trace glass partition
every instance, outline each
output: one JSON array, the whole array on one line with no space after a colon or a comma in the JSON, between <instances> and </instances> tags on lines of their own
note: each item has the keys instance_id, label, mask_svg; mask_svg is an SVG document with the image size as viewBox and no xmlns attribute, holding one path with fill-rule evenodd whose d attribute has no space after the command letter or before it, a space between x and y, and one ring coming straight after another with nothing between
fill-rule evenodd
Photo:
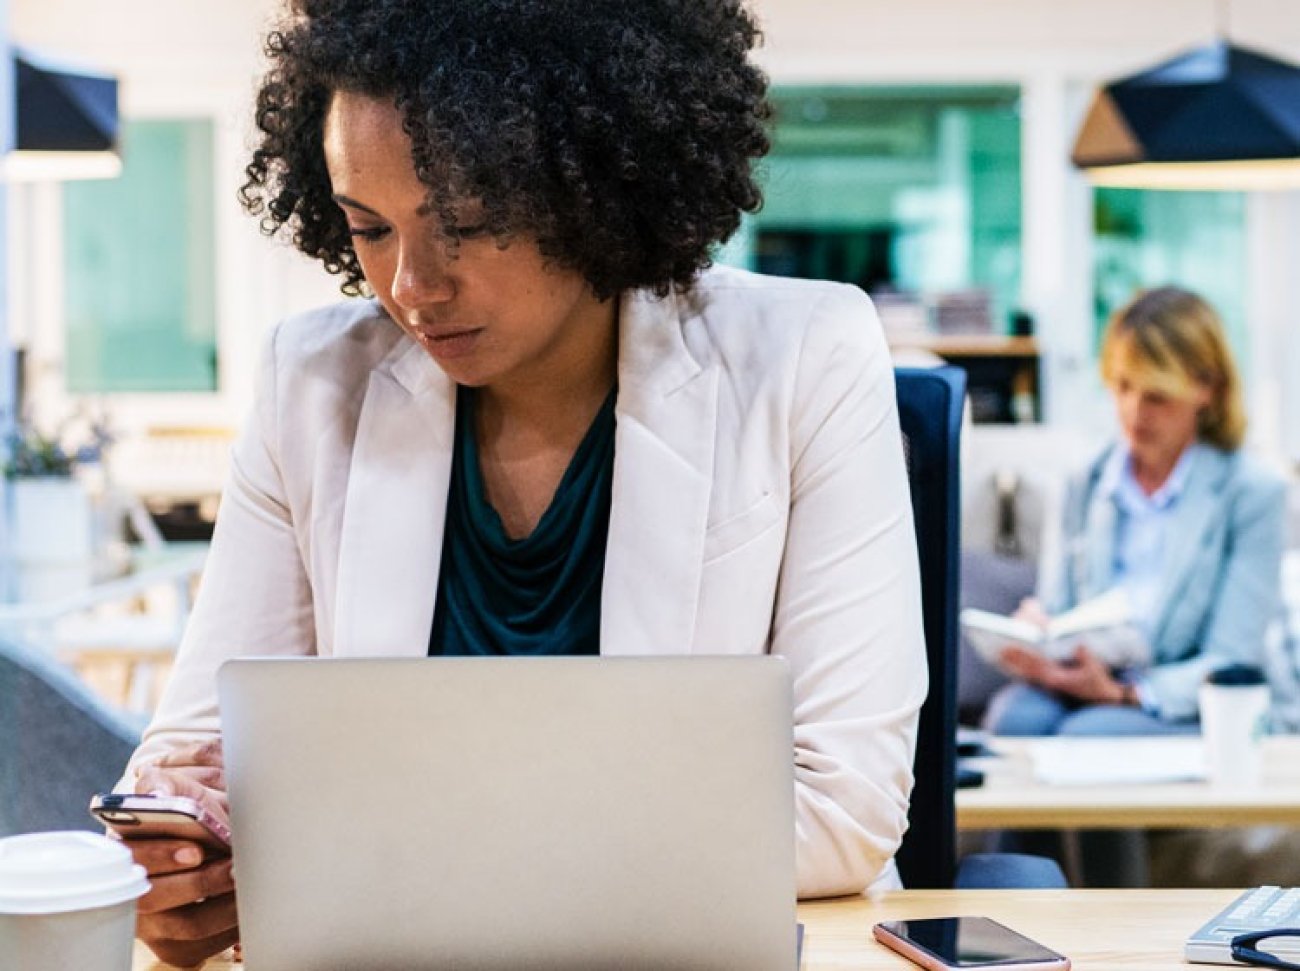
<instances>
[{"instance_id":1,"label":"glass partition","mask_svg":"<svg viewBox=\"0 0 1300 971\"><path fill-rule=\"evenodd\" d=\"M214 286L213 127L209 120L127 121L122 132L123 173L118 179L67 183L64 189L66 376L68 390L75 393L138 392L211 392L218 388Z\"/></svg>"},{"instance_id":2,"label":"glass partition","mask_svg":"<svg viewBox=\"0 0 1300 971\"><path fill-rule=\"evenodd\" d=\"M1094 349L1099 348L1101 334L1110 315L1142 289L1171 284L1193 290L1210 302L1222 315L1236 359L1244 364L1249 347L1246 320L1247 282L1246 198L1241 192L1193 192L1098 188L1094 197L1094 315L1096 327Z\"/></svg>"},{"instance_id":3,"label":"glass partition","mask_svg":"<svg viewBox=\"0 0 1300 971\"><path fill-rule=\"evenodd\" d=\"M852 282L877 295L883 317L909 317L943 331L1006 331L1019 294L1021 217L1019 89L1012 87L926 87L777 87L772 94L776 112L773 151L762 167L765 207L749 220L721 258L765 272Z\"/></svg>"}]
</instances>

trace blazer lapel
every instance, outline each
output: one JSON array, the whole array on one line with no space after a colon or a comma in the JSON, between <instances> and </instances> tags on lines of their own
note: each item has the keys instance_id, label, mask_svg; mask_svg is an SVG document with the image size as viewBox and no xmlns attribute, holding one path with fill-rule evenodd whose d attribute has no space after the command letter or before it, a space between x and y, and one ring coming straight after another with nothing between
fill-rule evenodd
<instances>
[{"instance_id":1,"label":"blazer lapel","mask_svg":"<svg viewBox=\"0 0 1300 971\"><path fill-rule=\"evenodd\" d=\"M693 640L711 490L719 376L716 367L702 368L687 348L680 312L682 298L672 295L659 300L641 291L626 295L621 307L613 496L602 591L601 652L606 655L689 653Z\"/></svg>"},{"instance_id":2,"label":"blazer lapel","mask_svg":"<svg viewBox=\"0 0 1300 971\"><path fill-rule=\"evenodd\" d=\"M1218 493L1228 469L1227 458L1207 448L1199 448L1192 458L1192 466L1188 473L1185 487L1168 528L1164 573L1159 600L1159 612L1152 642L1159 645L1165 627L1178 603L1178 595L1194 568L1198 558L1197 553L1221 503Z\"/></svg>"},{"instance_id":3,"label":"blazer lapel","mask_svg":"<svg viewBox=\"0 0 1300 971\"><path fill-rule=\"evenodd\" d=\"M1086 537L1082 551L1088 565L1078 598L1081 602L1102 594L1111 584L1114 571L1115 542L1118 523L1118 514L1113 495L1100 495L1087 505ZM1093 487L1100 488L1100 482Z\"/></svg>"},{"instance_id":4,"label":"blazer lapel","mask_svg":"<svg viewBox=\"0 0 1300 971\"><path fill-rule=\"evenodd\" d=\"M422 655L427 652L435 603L454 440L455 386L416 344L404 339L371 374L359 417L341 529L336 615L335 652L349 656Z\"/></svg>"}]
</instances>

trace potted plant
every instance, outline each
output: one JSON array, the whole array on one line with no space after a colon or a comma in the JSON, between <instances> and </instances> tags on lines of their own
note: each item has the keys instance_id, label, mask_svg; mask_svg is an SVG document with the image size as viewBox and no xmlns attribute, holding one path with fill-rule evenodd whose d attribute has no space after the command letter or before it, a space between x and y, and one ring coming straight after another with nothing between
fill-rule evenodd
<instances>
[{"instance_id":1,"label":"potted plant","mask_svg":"<svg viewBox=\"0 0 1300 971\"><path fill-rule=\"evenodd\" d=\"M27 421L7 437L2 471L7 481L7 555L13 560L23 565L89 564L95 555L92 501L77 472L99 462L111 438L101 422L84 423L79 432L73 422L65 423L54 435L46 435Z\"/></svg>"}]
</instances>

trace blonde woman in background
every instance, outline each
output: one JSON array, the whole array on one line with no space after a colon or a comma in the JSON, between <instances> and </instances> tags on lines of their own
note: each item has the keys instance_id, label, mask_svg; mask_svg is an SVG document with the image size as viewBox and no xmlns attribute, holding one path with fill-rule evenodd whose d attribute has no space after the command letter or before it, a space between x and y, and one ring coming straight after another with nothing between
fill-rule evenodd
<instances>
[{"instance_id":1,"label":"blonde woman in background","mask_svg":"<svg viewBox=\"0 0 1300 971\"><path fill-rule=\"evenodd\" d=\"M1092 654L1084 637L1070 662L1059 663L1009 645L1000 656L1003 668L1018 680L993 698L985 722L990 731L1006 735L1149 735L1196 730L1198 686L1211 670L1234 663L1261 664L1266 628L1279 612L1279 575L1284 532L1285 493L1283 480L1241 451L1246 425L1240 382L1217 314L1201 297L1173 286L1145 292L1113 318L1102 342L1102 374L1116 405L1120 435L1068 485L1058 541L1044 546L1058 552L1043 571L1039 598L1025 601L1016 615L1040 621L1118 587L1128 596L1134 626L1150 647L1151 665L1142 669L1111 671Z\"/></svg>"}]
</instances>

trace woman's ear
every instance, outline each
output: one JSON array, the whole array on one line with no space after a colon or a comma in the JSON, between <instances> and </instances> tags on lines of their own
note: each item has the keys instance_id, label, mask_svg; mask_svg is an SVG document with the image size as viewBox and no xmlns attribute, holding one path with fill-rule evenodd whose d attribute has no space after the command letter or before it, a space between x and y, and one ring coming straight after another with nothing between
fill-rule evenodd
<instances>
[{"instance_id":1,"label":"woman's ear","mask_svg":"<svg viewBox=\"0 0 1300 971\"><path fill-rule=\"evenodd\" d=\"M1197 381L1193 387L1193 401L1196 407L1198 437L1212 436L1216 427L1223 421L1224 397L1220 390L1213 383Z\"/></svg>"},{"instance_id":2,"label":"woman's ear","mask_svg":"<svg viewBox=\"0 0 1300 971\"><path fill-rule=\"evenodd\" d=\"M1193 384L1192 399L1199 411L1209 408L1217 399L1217 390L1213 383L1206 381L1198 381Z\"/></svg>"}]
</instances>

